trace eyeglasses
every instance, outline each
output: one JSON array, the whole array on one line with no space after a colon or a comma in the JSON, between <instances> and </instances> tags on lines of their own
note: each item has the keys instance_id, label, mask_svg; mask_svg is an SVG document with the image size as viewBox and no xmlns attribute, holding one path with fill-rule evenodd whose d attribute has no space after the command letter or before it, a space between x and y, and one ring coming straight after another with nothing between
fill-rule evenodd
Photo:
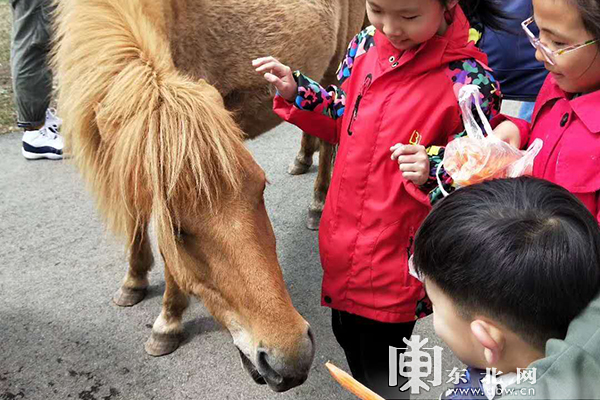
<instances>
[{"instance_id":1,"label":"eyeglasses","mask_svg":"<svg viewBox=\"0 0 600 400\"><path fill-rule=\"evenodd\" d=\"M541 42L533 33L528 27L528 26L534 22L534 17L531 17L522 22L521 26L526 33L530 42L535 49L540 50L547 62L552 65L556 65L556 57L560 55L568 53L579 49L598 42L600 40L596 39L589 40L581 44L570 46L559 50L553 51Z\"/></svg>"}]
</instances>

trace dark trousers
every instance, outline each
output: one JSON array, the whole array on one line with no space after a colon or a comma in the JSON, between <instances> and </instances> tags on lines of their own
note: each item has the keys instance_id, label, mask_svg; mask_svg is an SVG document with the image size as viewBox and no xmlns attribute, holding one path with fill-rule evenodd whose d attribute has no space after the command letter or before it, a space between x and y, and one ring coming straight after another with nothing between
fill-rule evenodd
<instances>
[{"instance_id":1,"label":"dark trousers","mask_svg":"<svg viewBox=\"0 0 600 400\"><path fill-rule=\"evenodd\" d=\"M50 50L50 40L51 28L50 24L51 0L11 0L13 21L11 40L11 68L15 100L18 116L18 125L23 128L30 129L44 124L46 110L49 104L52 90L52 73L48 64L48 54Z\"/></svg>"},{"instance_id":2,"label":"dark trousers","mask_svg":"<svg viewBox=\"0 0 600 400\"><path fill-rule=\"evenodd\" d=\"M337 341L344 350L349 367L354 378L386 399L408 399L410 391L400 393L399 389L407 380L400 378L398 386L389 387L389 346L400 348L406 348L403 338L410 338L416 322L398 323L383 323L341 311L332 310L332 329Z\"/></svg>"}]
</instances>

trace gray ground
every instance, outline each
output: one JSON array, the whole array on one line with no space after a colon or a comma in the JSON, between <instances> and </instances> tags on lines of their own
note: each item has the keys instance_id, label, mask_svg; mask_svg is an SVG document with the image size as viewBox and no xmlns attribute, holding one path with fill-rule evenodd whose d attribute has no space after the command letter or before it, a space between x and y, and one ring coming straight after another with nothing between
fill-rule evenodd
<instances>
[{"instance_id":1,"label":"gray ground","mask_svg":"<svg viewBox=\"0 0 600 400\"><path fill-rule=\"evenodd\" d=\"M303 176L291 177L285 171L299 147L300 133L289 125L283 125L248 144L258 162L267 172L271 184L266 191L266 202L278 242L279 259L295 306L313 327L318 347L311 376L304 385L283 394L275 394L266 387L255 385L241 367L237 350L233 347L229 334L217 325L200 302L194 301L185 316L186 341L182 347L170 356L153 358L145 354L143 345L159 312L164 285L160 263L153 269L149 296L144 302L132 308L118 308L110 301L124 274L126 259L123 249L105 231L92 202L73 166L67 162L27 161L20 154L20 134L0 135L0 400L25 399L81 399L85 400L158 399L352 399L329 376L323 364L328 360L347 370L345 359L330 330L330 312L319 304L321 269L318 259L317 233L308 231L304 225L316 169ZM417 333L430 339L430 345L439 345L428 318L418 324ZM444 371L461 364L445 348L443 367ZM437 398L441 389L436 389L420 398Z\"/></svg>"}]
</instances>

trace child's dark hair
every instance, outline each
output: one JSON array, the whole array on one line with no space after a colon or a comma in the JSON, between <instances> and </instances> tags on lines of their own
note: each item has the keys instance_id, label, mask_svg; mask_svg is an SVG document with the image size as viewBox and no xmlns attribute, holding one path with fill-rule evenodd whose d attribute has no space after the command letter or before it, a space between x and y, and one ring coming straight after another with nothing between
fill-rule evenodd
<instances>
[{"instance_id":1,"label":"child's dark hair","mask_svg":"<svg viewBox=\"0 0 600 400\"><path fill-rule=\"evenodd\" d=\"M600 39L600 0L569 0L578 10L583 22L586 29L596 39Z\"/></svg>"},{"instance_id":2,"label":"child's dark hair","mask_svg":"<svg viewBox=\"0 0 600 400\"><path fill-rule=\"evenodd\" d=\"M459 0L459 4L472 25L475 25L474 21L488 28L498 31L505 31L505 21L510 18L501 9L499 1L495 0ZM445 5L449 4L450 0L440 0Z\"/></svg>"},{"instance_id":3,"label":"child's dark hair","mask_svg":"<svg viewBox=\"0 0 600 400\"><path fill-rule=\"evenodd\" d=\"M564 338L569 324L600 291L600 229L595 218L577 198L561 187L544 180L526 177L514 179L497 180L462 188L438 203L419 229L415 243L414 265L417 273L428 281L433 281L456 305L460 313L467 318L482 315L495 319L541 350L549 338Z\"/></svg>"}]
</instances>

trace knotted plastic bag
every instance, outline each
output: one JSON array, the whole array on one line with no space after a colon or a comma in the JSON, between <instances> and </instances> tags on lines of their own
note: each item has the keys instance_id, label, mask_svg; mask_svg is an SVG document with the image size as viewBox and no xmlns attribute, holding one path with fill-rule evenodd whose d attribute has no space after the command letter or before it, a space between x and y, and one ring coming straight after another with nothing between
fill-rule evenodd
<instances>
[{"instance_id":1,"label":"knotted plastic bag","mask_svg":"<svg viewBox=\"0 0 600 400\"><path fill-rule=\"evenodd\" d=\"M438 169L443 165L447 172L458 186L465 186L497 178L516 177L531 174L534 160L544 144L541 139L536 139L526 151L522 151L496 137L486 117L481 108L479 87L475 85L464 85L459 92L459 104L461 109L463 121L467 136L455 139L448 144L446 148L443 161ZM474 117L472 109L474 103L487 136L482 131ZM438 183L444 195L447 195L442 186L438 176Z\"/></svg>"}]
</instances>

